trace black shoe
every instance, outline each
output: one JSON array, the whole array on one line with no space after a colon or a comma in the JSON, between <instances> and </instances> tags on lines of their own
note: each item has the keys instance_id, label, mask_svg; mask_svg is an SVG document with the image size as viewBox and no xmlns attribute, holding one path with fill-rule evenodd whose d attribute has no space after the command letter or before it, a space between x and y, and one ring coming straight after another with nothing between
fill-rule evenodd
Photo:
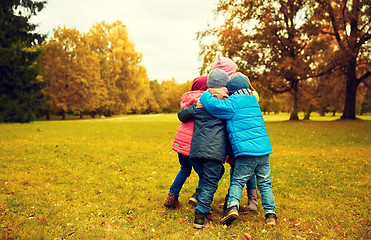
<instances>
[{"instance_id":1,"label":"black shoe","mask_svg":"<svg viewBox=\"0 0 371 240\"><path fill-rule=\"evenodd\" d=\"M200 194L201 190L202 189L197 188L196 191L191 197L188 202L188 203L194 207L196 207L198 203L198 195Z\"/></svg>"},{"instance_id":2,"label":"black shoe","mask_svg":"<svg viewBox=\"0 0 371 240\"><path fill-rule=\"evenodd\" d=\"M224 201L223 210L223 214L227 214L226 213L228 209L227 210L228 202L229 194L226 194L225 200Z\"/></svg>"},{"instance_id":3,"label":"black shoe","mask_svg":"<svg viewBox=\"0 0 371 240\"><path fill-rule=\"evenodd\" d=\"M231 225L233 221L237 219L239 215L238 214L238 210L236 206L233 206L229 208L228 207L227 211L221 221L221 224L224 225L230 226Z\"/></svg>"},{"instance_id":4,"label":"black shoe","mask_svg":"<svg viewBox=\"0 0 371 240\"><path fill-rule=\"evenodd\" d=\"M206 213L201 213L200 211L196 210L195 211L195 218L193 227L197 229L202 229L204 227L208 220L207 215Z\"/></svg>"}]
</instances>

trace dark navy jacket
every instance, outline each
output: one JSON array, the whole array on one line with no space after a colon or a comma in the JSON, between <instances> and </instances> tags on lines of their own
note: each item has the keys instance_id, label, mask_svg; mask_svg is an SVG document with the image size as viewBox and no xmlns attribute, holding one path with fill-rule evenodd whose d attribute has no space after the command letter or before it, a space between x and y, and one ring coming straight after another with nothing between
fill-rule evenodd
<instances>
[{"instance_id":1,"label":"dark navy jacket","mask_svg":"<svg viewBox=\"0 0 371 240\"><path fill-rule=\"evenodd\" d=\"M194 118L194 128L193 137L191 142L190 159L197 159L203 161L215 161L224 163L228 152L231 152L228 136L226 128L226 121L215 117L210 114L203 108L196 108L196 103L183 109L178 112L178 117L180 121L185 122L189 120Z\"/></svg>"}]
</instances>

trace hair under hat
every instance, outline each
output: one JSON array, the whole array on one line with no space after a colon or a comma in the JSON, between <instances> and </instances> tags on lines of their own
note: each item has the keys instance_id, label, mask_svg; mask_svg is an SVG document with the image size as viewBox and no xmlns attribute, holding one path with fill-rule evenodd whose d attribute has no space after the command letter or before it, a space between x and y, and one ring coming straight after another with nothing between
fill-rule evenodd
<instances>
[{"instance_id":1,"label":"hair under hat","mask_svg":"<svg viewBox=\"0 0 371 240\"><path fill-rule=\"evenodd\" d=\"M208 86L207 87L207 82L208 76L202 76L195 78L192 83L191 90L192 91L198 90L205 91L207 90Z\"/></svg>"},{"instance_id":2,"label":"hair under hat","mask_svg":"<svg viewBox=\"0 0 371 240\"><path fill-rule=\"evenodd\" d=\"M228 74L223 70L217 68L212 70L211 70L207 78L207 87L210 88L219 88L226 87L230 79L229 78Z\"/></svg>"},{"instance_id":3,"label":"hair under hat","mask_svg":"<svg viewBox=\"0 0 371 240\"><path fill-rule=\"evenodd\" d=\"M244 77L241 75L239 75L234 77L228 82L227 87L228 90L230 95L231 95L237 91L241 89L250 89L248 80Z\"/></svg>"},{"instance_id":4,"label":"hair under hat","mask_svg":"<svg viewBox=\"0 0 371 240\"><path fill-rule=\"evenodd\" d=\"M236 63L234 61L229 58L218 55L216 59L212 65L212 69L216 69L216 68L224 70L228 75L230 79L236 72L238 67Z\"/></svg>"}]
</instances>

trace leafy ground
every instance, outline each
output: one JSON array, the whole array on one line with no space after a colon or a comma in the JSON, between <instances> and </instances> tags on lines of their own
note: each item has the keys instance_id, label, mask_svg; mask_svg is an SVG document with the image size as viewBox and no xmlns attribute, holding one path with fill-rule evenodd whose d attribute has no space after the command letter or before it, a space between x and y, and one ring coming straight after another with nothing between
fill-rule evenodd
<instances>
[{"instance_id":1,"label":"leafy ground","mask_svg":"<svg viewBox=\"0 0 371 240\"><path fill-rule=\"evenodd\" d=\"M370 239L371 176L369 158L371 154L371 117L362 117L368 120L342 121L315 121L281 122L285 117L273 115L267 117L267 126L274 152L271 156L272 178L278 216L278 225L274 228L267 228L264 223L263 211L260 205L257 213L243 216L227 229L219 225L221 210L217 207L224 199L228 185L229 175L225 174L219 185L212 206L214 210L214 224L203 230L192 229L194 209L185 204L194 191L197 181L197 175L193 173L184 186L180 196L183 207L176 210L166 210L163 204L170 186L179 169L176 153L171 150L172 141L179 122L175 114L151 116L132 116L115 120L95 120L36 122L28 124L0 124L0 239L199 239L244 239L246 235L256 239ZM244 191L242 204L246 204L247 198ZM320 118L330 120L335 118Z\"/></svg>"}]
</instances>

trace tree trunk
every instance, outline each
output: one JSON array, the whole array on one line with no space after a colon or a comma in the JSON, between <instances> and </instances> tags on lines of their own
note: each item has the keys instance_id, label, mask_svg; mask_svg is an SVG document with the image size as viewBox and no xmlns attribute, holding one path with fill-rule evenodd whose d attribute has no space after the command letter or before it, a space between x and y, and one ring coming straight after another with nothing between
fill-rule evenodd
<instances>
[{"instance_id":1,"label":"tree trunk","mask_svg":"<svg viewBox=\"0 0 371 240\"><path fill-rule=\"evenodd\" d=\"M294 80L292 84L293 84L291 91L291 106L290 119L288 120L299 120L298 115L298 81L296 80Z\"/></svg>"},{"instance_id":2,"label":"tree trunk","mask_svg":"<svg viewBox=\"0 0 371 240\"><path fill-rule=\"evenodd\" d=\"M326 108L326 106L322 106L320 109L320 116L325 116L327 106Z\"/></svg>"},{"instance_id":3,"label":"tree trunk","mask_svg":"<svg viewBox=\"0 0 371 240\"><path fill-rule=\"evenodd\" d=\"M66 111L64 110L62 110L62 119L60 120L66 120Z\"/></svg>"},{"instance_id":4,"label":"tree trunk","mask_svg":"<svg viewBox=\"0 0 371 240\"><path fill-rule=\"evenodd\" d=\"M344 107L343 114L341 118L342 119L355 119L356 101L356 87L354 86L355 84L349 81L348 81L346 89L346 94Z\"/></svg>"},{"instance_id":5,"label":"tree trunk","mask_svg":"<svg viewBox=\"0 0 371 240\"><path fill-rule=\"evenodd\" d=\"M83 120L83 112L80 111L79 115L81 120L82 118Z\"/></svg>"},{"instance_id":6,"label":"tree trunk","mask_svg":"<svg viewBox=\"0 0 371 240\"><path fill-rule=\"evenodd\" d=\"M356 76L356 59L351 59L353 60L350 60L347 66L346 76L347 76L346 88L346 92L344 108L343 113L341 119L356 119L355 113L356 111L356 96L358 85L357 79Z\"/></svg>"},{"instance_id":7,"label":"tree trunk","mask_svg":"<svg viewBox=\"0 0 371 240\"><path fill-rule=\"evenodd\" d=\"M370 111L371 101L371 86L369 86L368 85L367 90L361 105L361 111L360 115L364 115L363 114L368 112Z\"/></svg>"},{"instance_id":8,"label":"tree trunk","mask_svg":"<svg viewBox=\"0 0 371 240\"><path fill-rule=\"evenodd\" d=\"M308 111L305 113L304 120L309 120L310 118L311 113L313 110L313 105L311 104L310 103Z\"/></svg>"},{"instance_id":9,"label":"tree trunk","mask_svg":"<svg viewBox=\"0 0 371 240\"><path fill-rule=\"evenodd\" d=\"M46 112L46 119L49 120L50 120L50 111L48 109Z\"/></svg>"}]
</instances>

